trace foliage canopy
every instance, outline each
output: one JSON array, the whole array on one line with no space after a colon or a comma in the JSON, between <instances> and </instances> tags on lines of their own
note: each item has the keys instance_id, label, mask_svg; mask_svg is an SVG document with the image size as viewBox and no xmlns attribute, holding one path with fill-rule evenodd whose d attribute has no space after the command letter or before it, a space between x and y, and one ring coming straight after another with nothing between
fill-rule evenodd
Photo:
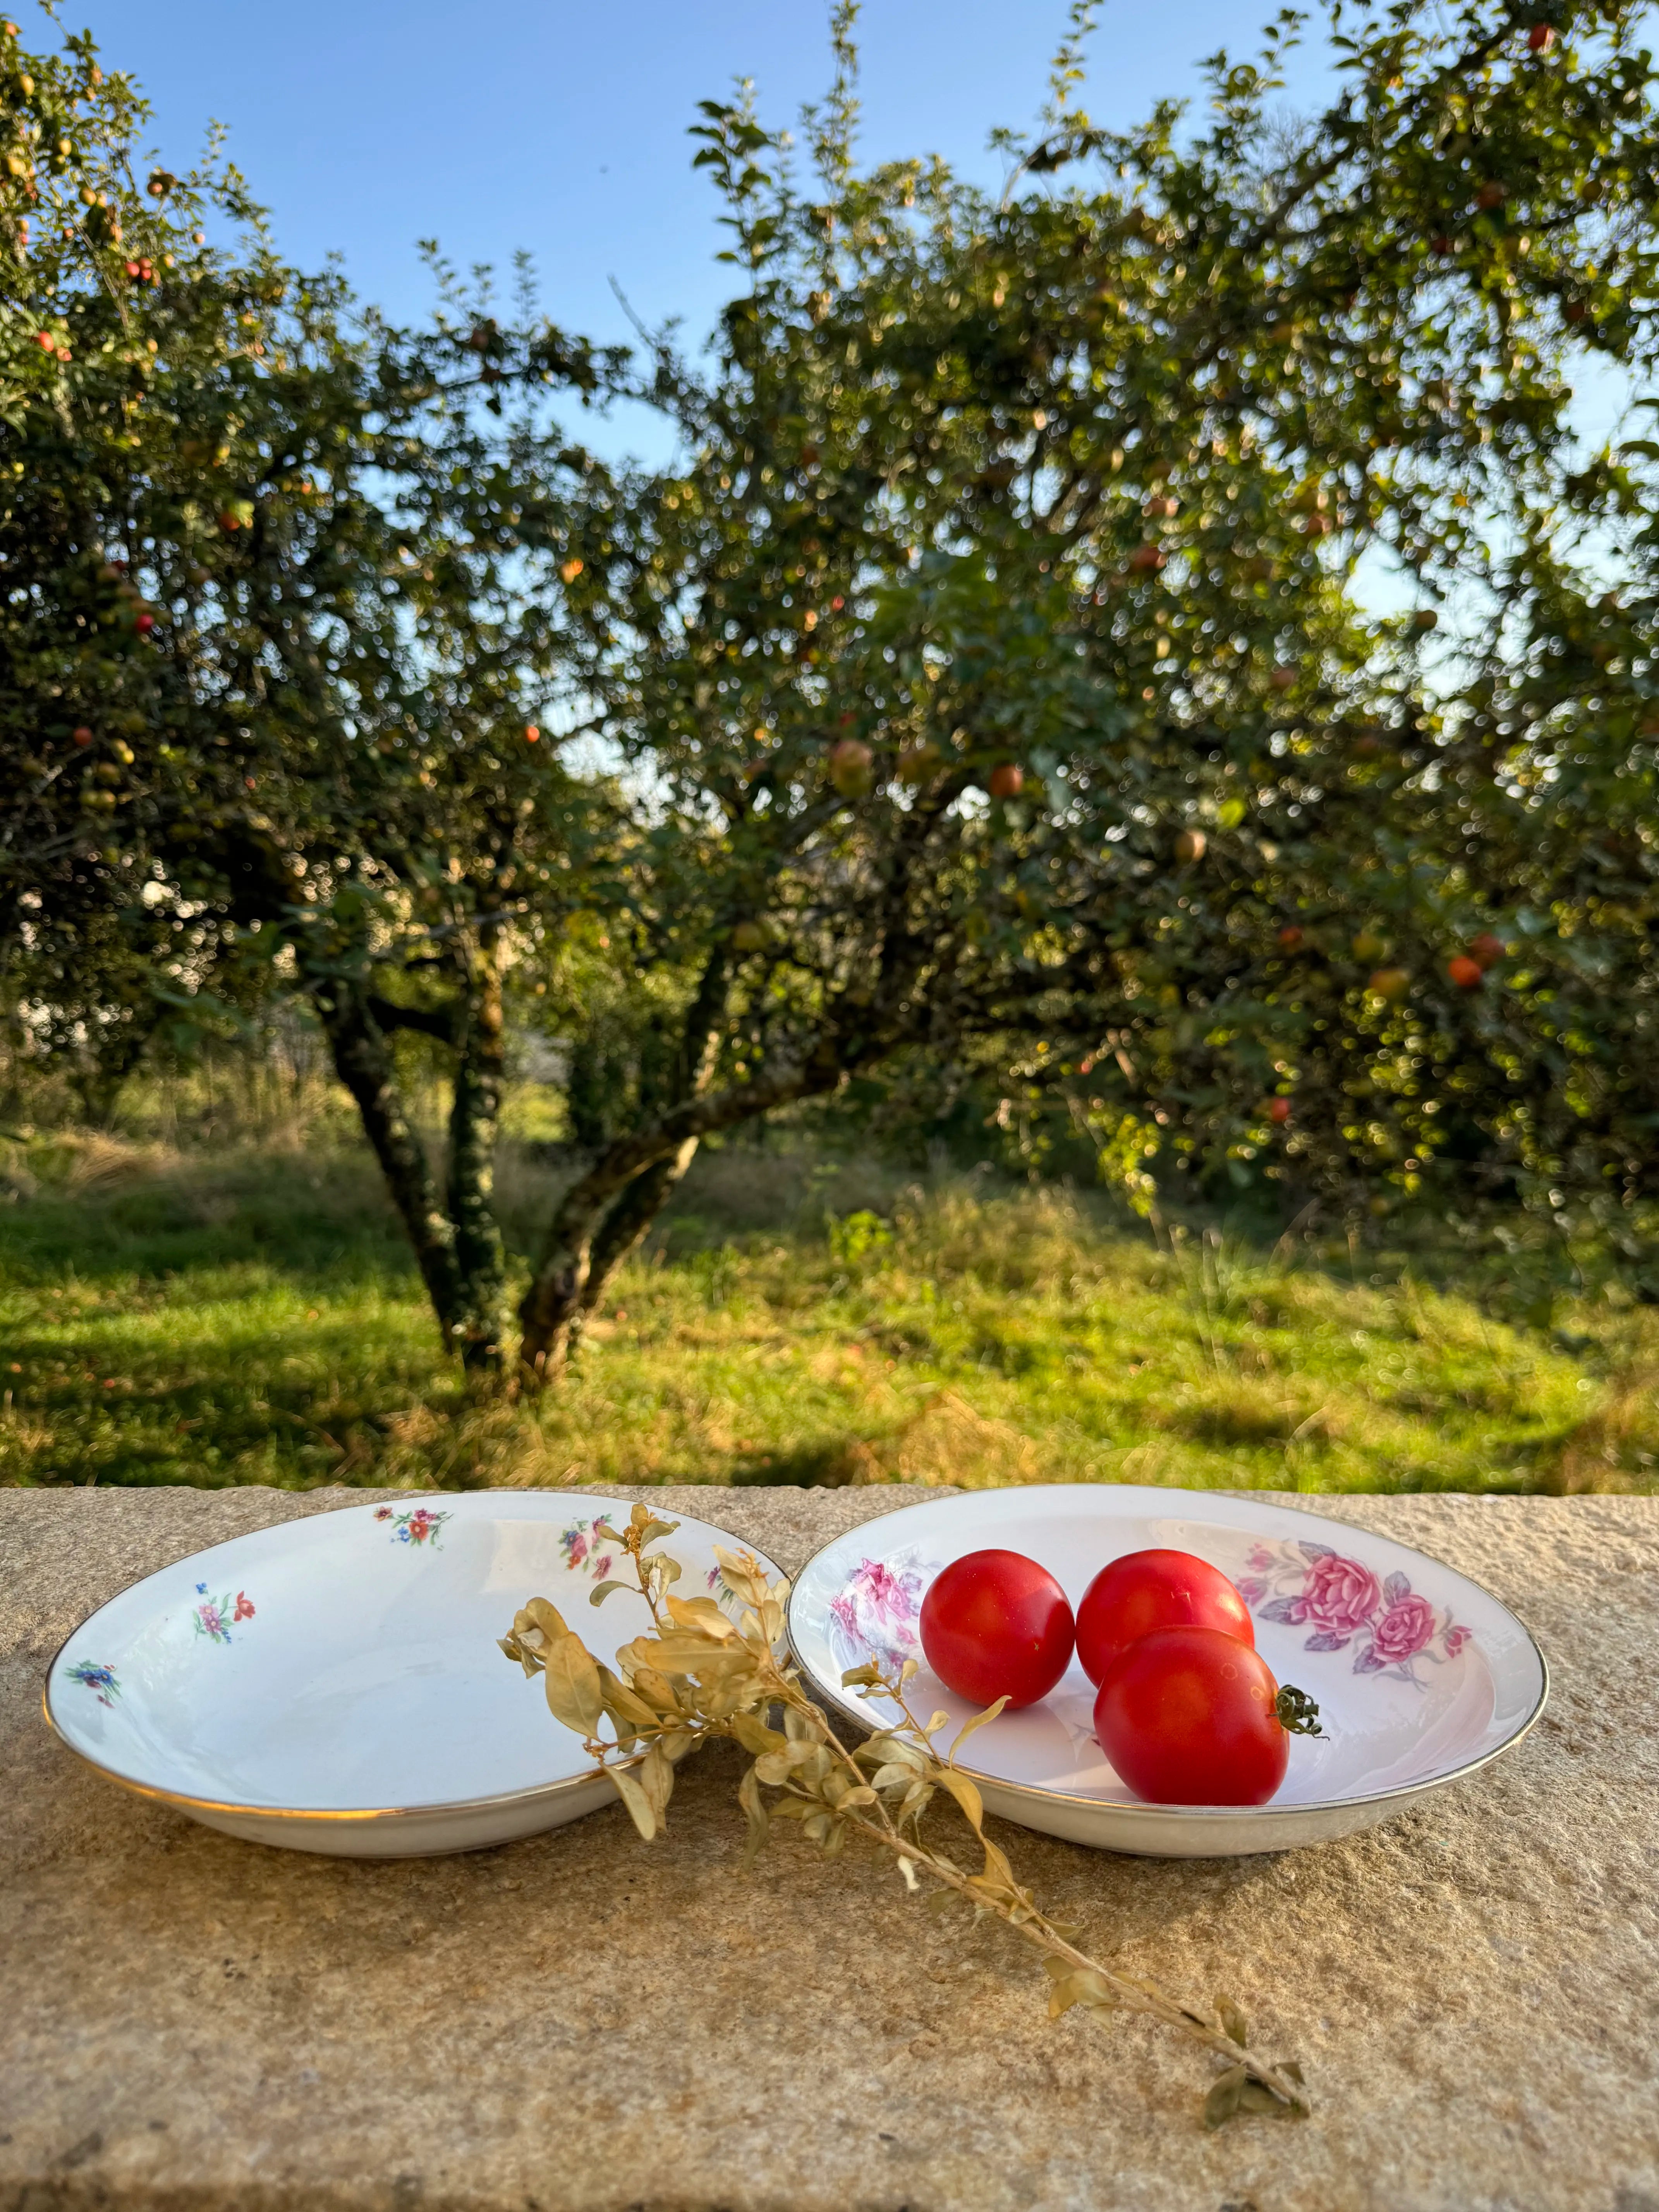
<instances>
[{"instance_id":1,"label":"foliage canopy","mask_svg":"<svg viewBox=\"0 0 1659 2212\"><path fill-rule=\"evenodd\" d=\"M1139 130L1103 131L1074 105L1085 5L1056 63L1050 106L994 197L933 161L859 168L851 7L837 17L836 79L798 147L743 102L705 105L696 136L728 222L735 295L702 354L648 333L635 356L605 355L449 286L430 331L395 332L276 264L256 230L240 259L183 244L202 193L246 213L228 175L167 182L152 214L118 186L131 95L91 85L82 50L30 72L91 120L20 190L47 193L63 247L14 247L19 310L7 324L9 608L3 739L21 800L1 895L40 1023L137 1029L164 971L198 996L288 978L311 994L410 1229L446 1334L486 1366L505 1356L504 1269L487 1188L506 1025L533 976L589 1056L620 998L629 1061L548 1225L521 1309L523 1372L551 1373L702 1139L915 1053L1006 1066L1086 1130L1132 1190L1172 1172L1307 1188L1466 1177L1632 1205L1651 1194L1652 474L1659 442L1586 448L1571 381L1597 356L1640 396L1654 344L1655 70L1627 0L1476 0L1433 16L1373 1L1328 9L1341 90L1305 127L1279 118L1277 66L1302 19L1281 15L1253 64L1216 58L1201 118L1166 103ZM605 465L572 441L547 388L653 406L675 440L665 467ZM437 1189L398 1091L398 1030L428 1031L456 1071L447 1186ZM18 143L46 144L40 94ZM1373 611L1385 570L1401 611Z\"/></svg>"}]
</instances>

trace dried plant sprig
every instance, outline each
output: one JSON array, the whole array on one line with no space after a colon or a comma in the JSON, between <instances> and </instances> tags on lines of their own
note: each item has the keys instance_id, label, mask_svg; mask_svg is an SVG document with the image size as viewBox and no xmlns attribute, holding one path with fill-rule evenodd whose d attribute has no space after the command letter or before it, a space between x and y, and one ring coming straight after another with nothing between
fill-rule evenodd
<instances>
[{"instance_id":1,"label":"dried plant sprig","mask_svg":"<svg viewBox=\"0 0 1659 2212\"><path fill-rule=\"evenodd\" d=\"M1097 2016L1120 2010L1151 2015L1226 2061L1204 2100L1203 2124L1214 2128L1242 2112L1303 2117L1310 2106L1296 2061L1266 2062L1249 2051L1245 2018L1227 1997L1203 2012L1094 1960L1072 1942L1075 1930L1046 1916L983 1827L984 1808L978 1786L955 1762L964 1741L1003 1710L1004 1699L968 1722L945 1756L933 1743L948 1715L919 1719L908 1701L915 1662L890 1671L873 1662L846 1672L842 1681L891 1700L902 1718L849 1750L779 1650L788 1583L770 1584L755 1557L717 1549L722 1589L737 1617L713 1598L674 1596L680 1565L659 1546L678 1527L636 1504L625 1530L600 1522L595 1533L617 1545L632 1566L634 1581L609 1579L591 1593L596 1606L617 1589L637 1589L649 1609L653 1628L618 1650L615 1670L600 1662L546 1599L533 1599L518 1613L501 1649L531 1676L539 1672L553 1716L580 1735L648 1842L663 1828L678 1761L708 1740L729 1737L751 1756L738 1792L749 1826L744 1869L765 1845L774 1820L792 1819L823 1856L833 1857L855 1836L889 1852L910 1891L931 1877L934 1908L965 1902L977 1918L994 1915L1040 1952L1049 1977L1051 2018L1079 2003ZM952 1799L972 1831L983 1864L968 1872L920 1832L922 1818L941 1789ZM598 1734L608 1719L614 1741Z\"/></svg>"}]
</instances>

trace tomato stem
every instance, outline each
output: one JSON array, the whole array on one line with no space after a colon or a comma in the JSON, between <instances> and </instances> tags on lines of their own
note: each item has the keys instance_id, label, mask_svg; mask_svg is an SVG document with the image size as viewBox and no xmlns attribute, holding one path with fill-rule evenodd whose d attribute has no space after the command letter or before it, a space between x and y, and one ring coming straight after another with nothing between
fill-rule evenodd
<instances>
[{"instance_id":1,"label":"tomato stem","mask_svg":"<svg viewBox=\"0 0 1659 2212\"><path fill-rule=\"evenodd\" d=\"M1317 1704L1302 1690L1292 1686L1284 1686L1279 1691L1274 1705L1280 1723L1287 1732L1316 1736L1323 1735L1325 1732L1319 1724Z\"/></svg>"}]
</instances>

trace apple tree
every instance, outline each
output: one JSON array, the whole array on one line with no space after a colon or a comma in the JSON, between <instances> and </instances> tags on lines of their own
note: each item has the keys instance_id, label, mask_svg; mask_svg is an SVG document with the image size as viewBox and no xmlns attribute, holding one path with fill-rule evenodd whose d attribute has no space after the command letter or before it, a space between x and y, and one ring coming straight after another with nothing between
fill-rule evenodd
<instances>
[{"instance_id":1,"label":"apple tree","mask_svg":"<svg viewBox=\"0 0 1659 2212\"><path fill-rule=\"evenodd\" d=\"M9 272L0 339L0 963L9 1015L40 1044L80 1054L88 1103L100 1111L158 1018L213 1018L276 991L299 992L316 1012L406 1226L447 1340L482 1367L500 1359L505 1264L489 1198L507 964L562 913L596 812L538 727L561 698L557 628L518 580L521 525L559 535L559 469L580 478L580 451L532 482L543 447L519 425L524 393L596 390L607 362L544 326L516 335L447 281L430 329L403 333L357 310L337 278L307 278L278 261L234 171L134 169L144 107L125 77L104 75L87 40L30 56L9 30L0 40L9 135L0 178L0 246ZM396 1039L412 1030L440 1042L454 1078L445 1169L432 1168L400 1082Z\"/></svg>"},{"instance_id":2,"label":"apple tree","mask_svg":"<svg viewBox=\"0 0 1659 2212\"><path fill-rule=\"evenodd\" d=\"M742 104L705 109L699 158L723 192L739 288L704 360L657 343L637 386L679 434L670 468L597 474L574 514L563 599L572 651L651 800L633 863L630 920L641 965L676 980L673 1034L604 1147L555 1208L522 1308L526 1371L549 1374L703 1137L838 1085L902 1052L1005 1051L1137 1162L1350 1179L1414 1163L1456 1123L1498 1142L1489 1095L1509 1079L1465 971L1513 934L1507 891L1474 860L1527 834L1530 719L1508 720L1498 697L1560 597L1589 594L1597 517L1615 495L1652 514L1638 464L1583 468L1566 366L1587 345L1639 368L1652 337L1653 72L1632 6L1474 1L1431 17L1407 5L1332 9L1341 90L1328 111L1289 139L1275 112L1276 63L1297 20L1283 16L1254 64L1216 59L1206 118L1164 106L1141 130L1107 132L1075 110L1076 44L1060 54L1050 110L995 197L929 162L854 166L852 56L810 128L811 171ZM1367 559L1397 579L1401 612L1370 612L1354 576ZM1535 1011L1516 999L1508 1020L1536 1054ZM1444 1070L1473 1085L1466 1103L1430 1094ZM1537 565L1545 544L1569 580L1546 586Z\"/></svg>"}]
</instances>

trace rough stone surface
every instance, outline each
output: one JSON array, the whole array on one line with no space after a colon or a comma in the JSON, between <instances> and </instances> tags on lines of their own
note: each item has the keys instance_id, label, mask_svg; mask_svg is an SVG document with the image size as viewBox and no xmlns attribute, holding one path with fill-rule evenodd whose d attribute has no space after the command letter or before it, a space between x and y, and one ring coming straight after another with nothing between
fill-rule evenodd
<instances>
[{"instance_id":1,"label":"rough stone surface","mask_svg":"<svg viewBox=\"0 0 1659 2212\"><path fill-rule=\"evenodd\" d=\"M1304 2059L1318 2110L1304 2125L1251 2119L1208 2137L1194 2118L1209 2062L1148 2026L1046 2021L1040 1971L1005 1931L935 1923L885 1869L854 1857L827 1867L787 1838L740 1882L734 1764L713 1754L685 1774L667 1838L647 1847L616 1809L529 1842L456 1859L381 1864L317 1859L238 1843L111 1788L50 1738L38 1710L44 1657L86 1611L137 1576L231 1533L362 1498L362 1492L0 1492L0 2212L178 2207L187 2212L990 2212L1105 2207L1148 2212L1659 2212L1659 1751L1653 1654L1659 1638L1659 1500L1290 1499L1434 1551L1492 1587L1534 1627L1555 1670L1551 1711L1513 1755L1385 1828L1279 1858L1169 1863L1110 1857L1002 1826L1000 1838L1041 1895L1119 1963L1196 1999L1225 1990L1246 2007L1267 2049ZM823 1540L915 1493L702 1489L653 1493L672 1510L719 1519L793 1569Z\"/></svg>"}]
</instances>

